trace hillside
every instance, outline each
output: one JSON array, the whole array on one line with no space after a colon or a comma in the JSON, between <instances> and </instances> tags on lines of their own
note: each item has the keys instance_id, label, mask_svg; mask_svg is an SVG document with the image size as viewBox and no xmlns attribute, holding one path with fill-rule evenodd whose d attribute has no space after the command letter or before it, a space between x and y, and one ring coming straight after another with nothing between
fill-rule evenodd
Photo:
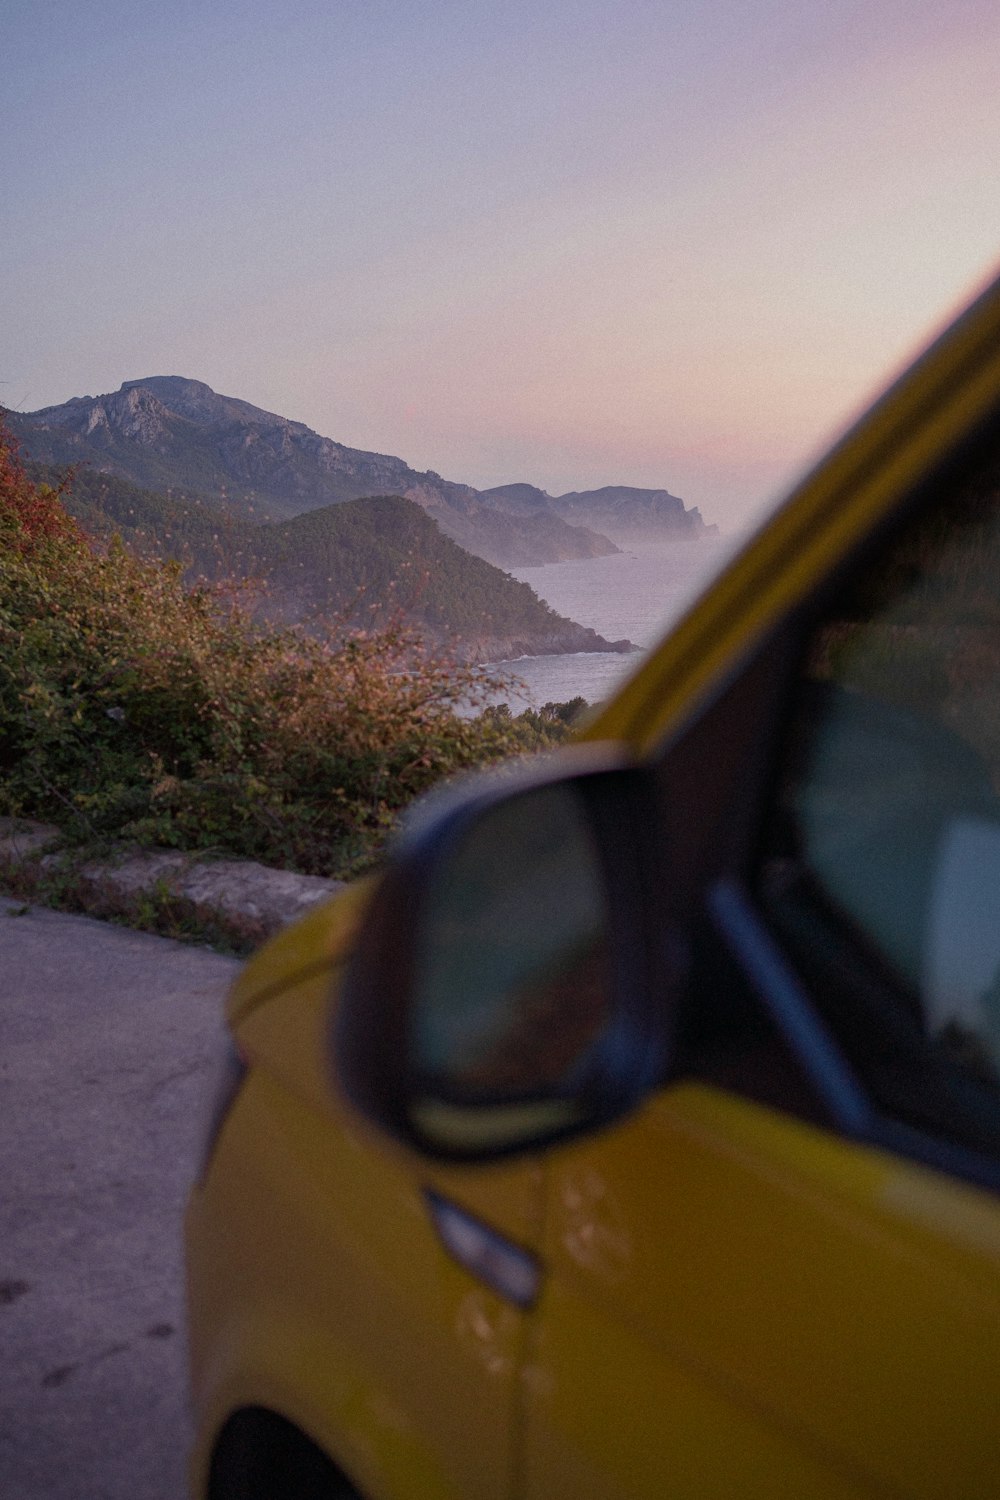
<instances>
[{"instance_id":1,"label":"hillside","mask_svg":"<svg viewBox=\"0 0 1000 1500\"><path fill-rule=\"evenodd\" d=\"M112 474L102 473L82 464L75 469L71 485L62 497L66 508L92 535L105 538L117 532L132 549L189 560L211 557L220 527L232 534L234 530L242 537L251 528L220 507L194 494L166 493L145 489ZM66 471L59 465L28 461L23 465L31 481L58 487Z\"/></svg>"},{"instance_id":2,"label":"hillside","mask_svg":"<svg viewBox=\"0 0 1000 1500\"><path fill-rule=\"evenodd\" d=\"M196 496L163 495L81 468L65 498L66 508L94 535L105 538L117 531L135 553L177 558L192 571L212 578L252 576L267 586L259 612L281 622L308 621L347 611L354 622L372 626L398 610L432 642L459 641L458 654L473 661L549 653L632 649L628 641L611 642L551 610L532 589L453 543L417 504L400 496L380 496L342 502L275 524L259 524L220 509ZM62 475L58 469L30 463L31 478L55 485Z\"/></svg>"},{"instance_id":3,"label":"hillside","mask_svg":"<svg viewBox=\"0 0 1000 1500\"><path fill-rule=\"evenodd\" d=\"M576 705L571 702L513 716L506 705L469 712L506 686L504 679L443 652L419 653L406 629L359 632L338 628L321 639L305 629L278 628L237 609L216 608L205 587L188 587L179 570L136 557L122 545L95 548L65 510L60 493L31 482L0 423L0 571L3 645L0 702L0 816L57 823L76 852L108 841L234 856L316 874L356 874L376 859L399 814L417 794L457 771L563 742ZM72 863L60 864L53 884L46 869L39 891L72 902L77 888ZM180 916L173 896L159 891L152 911ZM426 528L435 529L418 508L400 499ZM141 897L142 923L148 922L148 900Z\"/></svg>"},{"instance_id":4,"label":"hillside","mask_svg":"<svg viewBox=\"0 0 1000 1500\"><path fill-rule=\"evenodd\" d=\"M8 413L9 424L30 460L58 466L82 463L152 491L180 490L219 500L241 514L276 520L365 496L393 493L418 502L437 522L443 532L467 550L498 565L510 567L606 555L617 550L615 544L587 527L574 525L553 511L516 517L483 502L471 486L449 482L432 471L416 472L400 458L350 448L297 423L234 398L219 395L204 383L172 375L125 382L116 393L82 397L31 413Z\"/></svg>"},{"instance_id":5,"label":"hillside","mask_svg":"<svg viewBox=\"0 0 1000 1500\"><path fill-rule=\"evenodd\" d=\"M593 631L557 614L529 587L465 551L444 534L415 502L399 496L386 495L355 500L306 513L279 525L259 528L251 541L262 571L282 601L282 618L303 618L353 604L359 618L377 620L394 605L419 622L433 639L459 638L462 654L479 661L538 654L635 649L625 640L610 643Z\"/></svg>"}]
</instances>

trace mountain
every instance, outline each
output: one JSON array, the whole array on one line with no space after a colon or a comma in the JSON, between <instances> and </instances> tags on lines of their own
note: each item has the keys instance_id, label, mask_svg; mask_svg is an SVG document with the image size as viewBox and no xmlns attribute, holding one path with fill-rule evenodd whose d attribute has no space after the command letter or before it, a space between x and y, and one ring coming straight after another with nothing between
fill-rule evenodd
<instances>
[{"instance_id":1,"label":"mountain","mask_svg":"<svg viewBox=\"0 0 1000 1500\"><path fill-rule=\"evenodd\" d=\"M718 527L713 524L706 525L697 507L687 508L681 499L662 489L647 489L622 486L606 486L593 491L565 493L552 501L558 514L572 523L605 528L617 540L626 541L679 539L698 539L718 535Z\"/></svg>"},{"instance_id":2,"label":"mountain","mask_svg":"<svg viewBox=\"0 0 1000 1500\"><path fill-rule=\"evenodd\" d=\"M308 512L276 525L259 528L256 540L261 570L281 600L284 618L305 618L356 601L355 610L362 620L377 619L386 612L385 600L419 621L425 633L435 641L458 636L462 654L479 661L564 652L629 651L635 649L627 640L609 642L595 632L555 613L531 588L454 543L414 501L399 496L387 495L354 500Z\"/></svg>"},{"instance_id":3,"label":"mountain","mask_svg":"<svg viewBox=\"0 0 1000 1500\"><path fill-rule=\"evenodd\" d=\"M489 506L515 514L526 515L554 513L554 503L552 498L547 492L528 483L513 483L495 487L479 492L480 498Z\"/></svg>"},{"instance_id":4,"label":"mountain","mask_svg":"<svg viewBox=\"0 0 1000 1500\"><path fill-rule=\"evenodd\" d=\"M521 517L557 516L576 525L585 525L606 535L617 543L648 541L693 540L718 535L718 527L704 522L697 507L688 509L682 500L667 491L620 486L609 486L586 492L573 492L553 497L543 490L526 483L515 483L479 492L480 498L487 505Z\"/></svg>"},{"instance_id":5,"label":"mountain","mask_svg":"<svg viewBox=\"0 0 1000 1500\"><path fill-rule=\"evenodd\" d=\"M94 536L106 538L117 532L130 548L142 554L180 559L194 576L252 578L263 585L254 608L271 621L307 623L342 613L354 624L372 627L399 613L432 643L450 643L458 655L471 660L503 660L525 655L634 649L629 641L609 642L590 629L555 613L532 589L451 541L416 502L392 495L361 498L319 508L278 523L263 524L193 497L168 496L137 487L124 480L86 468L79 470L65 498L66 507ZM55 485L61 477L59 469L29 462L32 479Z\"/></svg>"},{"instance_id":6,"label":"mountain","mask_svg":"<svg viewBox=\"0 0 1000 1500\"><path fill-rule=\"evenodd\" d=\"M116 393L78 398L28 414L8 413L9 424L31 459L52 465L85 464L151 491L179 490L225 501L230 509L273 521L371 495L396 494L415 501L431 515L444 533L468 551L504 568L605 555L619 550L614 543L585 524L570 522L553 508L522 514L483 501L471 486L449 482L433 471L415 472L400 458L349 448L306 427L237 399L219 395L204 383L177 376L159 376L125 382Z\"/></svg>"}]
</instances>

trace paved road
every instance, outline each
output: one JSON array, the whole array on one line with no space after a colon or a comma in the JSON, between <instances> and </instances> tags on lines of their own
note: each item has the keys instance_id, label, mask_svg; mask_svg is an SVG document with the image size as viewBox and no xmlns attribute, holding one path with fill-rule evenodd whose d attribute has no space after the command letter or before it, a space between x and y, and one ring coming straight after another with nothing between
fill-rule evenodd
<instances>
[{"instance_id":1,"label":"paved road","mask_svg":"<svg viewBox=\"0 0 1000 1500\"><path fill-rule=\"evenodd\" d=\"M180 1209L197 1154L206 1087L220 1025L222 995L238 964L215 953L79 917L38 910L17 916L17 904L0 896L0 1494L4 1500L183 1500L187 1425L180 1270Z\"/></svg>"}]
</instances>

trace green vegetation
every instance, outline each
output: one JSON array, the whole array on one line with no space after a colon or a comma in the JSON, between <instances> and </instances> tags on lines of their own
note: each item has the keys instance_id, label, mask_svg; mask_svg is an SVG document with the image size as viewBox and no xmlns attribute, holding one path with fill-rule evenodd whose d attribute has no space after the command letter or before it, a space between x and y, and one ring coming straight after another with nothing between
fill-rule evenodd
<instances>
[{"instance_id":1,"label":"green vegetation","mask_svg":"<svg viewBox=\"0 0 1000 1500\"><path fill-rule=\"evenodd\" d=\"M140 488L126 480L82 465L71 469L26 460L23 465L25 475L37 486L59 490L66 510L94 537L108 539L117 532L131 548L192 564L198 559L214 560L218 552L215 540L221 532L226 541L233 532L241 538L252 529L250 523L234 521L223 509L199 495L175 491L159 492ZM68 471L72 483L63 486Z\"/></svg>"},{"instance_id":2,"label":"green vegetation","mask_svg":"<svg viewBox=\"0 0 1000 1500\"><path fill-rule=\"evenodd\" d=\"M188 850L213 850L322 874L349 874L373 860L398 813L413 796L453 771L559 743L576 704L514 716L504 707L464 718L458 709L496 689L497 681L480 668L461 665L448 652L425 650L418 636L394 620L375 632L335 621L324 639L297 628L255 623L238 588L222 583L185 586L181 564L138 557L116 535L102 545L91 541L66 510L67 481L54 488L27 478L10 439L0 432L0 813L49 818L82 843L125 839Z\"/></svg>"},{"instance_id":3,"label":"green vegetation","mask_svg":"<svg viewBox=\"0 0 1000 1500\"><path fill-rule=\"evenodd\" d=\"M571 649L586 649L598 639L590 632L559 615L526 585L450 540L418 504L393 494L350 500L307 512L280 524L258 524L193 494L160 494L88 468L79 469L63 499L68 511L94 536L107 540L117 532L133 552L182 562L187 579L253 578L263 585L251 607L274 622L322 621L333 614L368 627L390 618L406 618L427 640L458 643L463 655L502 657L565 642ZM64 471L39 463L25 466L34 482L59 489Z\"/></svg>"},{"instance_id":4,"label":"green vegetation","mask_svg":"<svg viewBox=\"0 0 1000 1500\"><path fill-rule=\"evenodd\" d=\"M279 525L257 528L252 544L260 573L277 592L297 591L304 607L320 614L332 604L344 608L357 598L362 610L386 611L383 601L393 600L395 609L420 619L422 630L437 640L454 634L464 642L552 634L568 624L525 585L445 537L420 505L399 496L386 495L348 501L306 513Z\"/></svg>"}]
</instances>

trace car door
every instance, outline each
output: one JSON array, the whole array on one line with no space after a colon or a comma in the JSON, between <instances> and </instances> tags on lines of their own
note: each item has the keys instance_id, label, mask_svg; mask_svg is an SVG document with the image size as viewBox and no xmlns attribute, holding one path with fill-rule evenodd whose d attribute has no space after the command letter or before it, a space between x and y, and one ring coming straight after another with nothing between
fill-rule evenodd
<instances>
[{"instance_id":1,"label":"car door","mask_svg":"<svg viewBox=\"0 0 1000 1500\"><path fill-rule=\"evenodd\" d=\"M911 476L814 578L659 755L668 882L662 900L665 928L685 950L687 979L665 1003L677 1007L674 1059L663 1087L625 1124L549 1154L543 1288L524 1372L524 1494L531 1500L562 1493L578 1497L827 1495L992 1496L1000 1469L1000 540L1000 431L994 421L970 428Z\"/></svg>"},{"instance_id":2,"label":"car door","mask_svg":"<svg viewBox=\"0 0 1000 1500\"><path fill-rule=\"evenodd\" d=\"M196 1190L188 1209L188 1248L198 1272L191 1282L195 1399L219 1414L210 1431L241 1407L266 1405L291 1421L348 1473L361 1494L402 1500L508 1500L518 1372L534 1258L524 1247L538 1240L541 1181L537 1164L523 1159L481 1168L425 1162L390 1147L364 1127L331 1086L323 1040L331 1020L330 952L351 933L357 917L346 906L335 929L328 913L318 911L263 950L254 980L230 999L230 1018L242 1050L255 1064L215 1149L211 1191ZM276 997L267 978L286 975L291 952L300 966ZM359 889L354 910L367 899Z\"/></svg>"}]
</instances>

